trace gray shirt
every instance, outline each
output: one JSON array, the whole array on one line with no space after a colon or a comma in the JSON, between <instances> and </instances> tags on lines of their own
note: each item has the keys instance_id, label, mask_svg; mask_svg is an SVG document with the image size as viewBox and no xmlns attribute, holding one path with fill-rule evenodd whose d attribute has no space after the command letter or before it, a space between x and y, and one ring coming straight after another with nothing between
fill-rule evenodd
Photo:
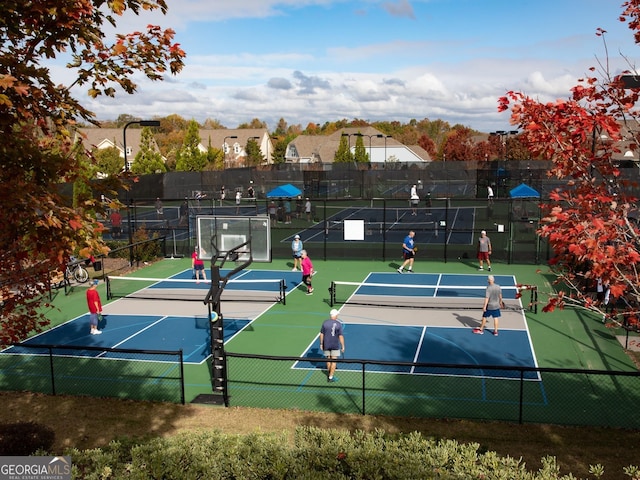
<instances>
[{"instance_id":1,"label":"gray shirt","mask_svg":"<svg viewBox=\"0 0 640 480\"><path fill-rule=\"evenodd\" d=\"M478 251L481 252L487 252L488 254L491 244L490 240L488 236L483 236L485 237L480 236L478 240Z\"/></svg>"},{"instance_id":2,"label":"gray shirt","mask_svg":"<svg viewBox=\"0 0 640 480\"><path fill-rule=\"evenodd\" d=\"M488 285L486 289L486 299L488 297L487 310L495 310L500 309L501 305L501 290L500 286L494 283L495 284Z\"/></svg>"}]
</instances>

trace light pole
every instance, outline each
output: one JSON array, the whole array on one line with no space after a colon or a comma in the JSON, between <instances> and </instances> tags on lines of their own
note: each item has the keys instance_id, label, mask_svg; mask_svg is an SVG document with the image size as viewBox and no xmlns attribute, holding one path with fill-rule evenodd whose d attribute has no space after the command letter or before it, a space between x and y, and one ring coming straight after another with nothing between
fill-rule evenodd
<instances>
[{"instance_id":1,"label":"light pole","mask_svg":"<svg viewBox=\"0 0 640 480\"><path fill-rule=\"evenodd\" d=\"M347 137L348 143L348 149L349 155L351 155L350 144L350 138L352 135L353 134L346 133L342 133L341 136L343 137Z\"/></svg>"},{"instance_id":2,"label":"light pole","mask_svg":"<svg viewBox=\"0 0 640 480\"><path fill-rule=\"evenodd\" d=\"M492 132L488 135L492 136L496 136L500 137L500 141L502 146L503 146L504 152L505 170L508 159L508 137L512 135L516 135L519 133L517 130L505 131L502 130L498 131ZM498 160L498 167L496 170L496 187L497 191L495 192L496 198L499 197L499 191L500 181L499 177L500 175L499 168L500 164ZM504 173L506 176L506 171Z\"/></svg>"},{"instance_id":3,"label":"light pole","mask_svg":"<svg viewBox=\"0 0 640 480\"><path fill-rule=\"evenodd\" d=\"M127 156L126 131L130 125L137 124L143 127L156 127L160 126L160 121L156 120L138 120L136 121L131 121L125 124L123 131L124 163L125 169L125 174L128 175L129 171L129 166ZM133 254L133 235L131 217L131 208L129 195L129 191L128 187L125 191L127 208L128 237L130 253L130 266L132 266L134 261Z\"/></svg>"},{"instance_id":4,"label":"light pole","mask_svg":"<svg viewBox=\"0 0 640 480\"><path fill-rule=\"evenodd\" d=\"M222 151L223 149L223 170L226 170L227 165L226 164L226 158L227 154L226 147L226 143L227 139L237 139L237 136L233 135L235 136L225 136L223 140Z\"/></svg>"},{"instance_id":5,"label":"light pole","mask_svg":"<svg viewBox=\"0 0 640 480\"><path fill-rule=\"evenodd\" d=\"M385 138L385 144L386 142L386 138L385 136L381 134L372 135L362 134L358 134L361 136L365 136L369 138L369 160L370 164L372 161L372 139L373 137L380 138Z\"/></svg>"},{"instance_id":6,"label":"light pole","mask_svg":"<svg viewBox=\"0 0 640 480\"><path fill-rule=\"evenodd\" d=\"M504 160L507 161L508 159L508 137L511 135L516 135L520 132L516 130L506 131L499 130L501 131L491 132L489 136L499 136L501 143L504 148L504 156L505 156Z\"/></svg>"},{"instance_id":7,"label":"light pole","mask_svg":"<svg viewBox=\"0 0 640 480\"><path fill-rule=\"evenodd\" d=\"M384 135L384 164L386 169L387 159L387 139L393 137L390 135Z\"/></svg>"}]
</instances>

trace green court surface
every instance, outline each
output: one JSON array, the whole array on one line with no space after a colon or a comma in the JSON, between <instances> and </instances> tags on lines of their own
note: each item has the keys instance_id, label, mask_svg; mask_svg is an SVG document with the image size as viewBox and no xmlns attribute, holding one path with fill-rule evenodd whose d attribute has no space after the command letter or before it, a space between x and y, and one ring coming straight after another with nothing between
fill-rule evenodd
<instances>
[{"instance_id":1,"label":"green court surface","mask_svg":"<svg viewBox=\"0 0 640 480\"><path fill-rule=\"evenodd\" d=\"M376 414L478 418L493 420L517 420L524 401L525 421L573 424L590 424L640 427L637 405L640 401L639 377L590 376L565 372L541 372L541 378L523 381L495 377L485 371L483 375L459 375L457 370L439 371L437 375L390 372L362 372L359 357L349 356L350 352L366 352L370 339L348 324L345 329L346 363L338 366L338 383L327 383L323 362L311 362L313 368L296 368L294 359L257 359L239 355L318 358L321 353L314 349L322 322L328 318L330 307L329 287L332 281L361 282L373 272L394 273L399 261L314 260L314 251L309 251L317 273L313 278L314 294L309 297L302 288L288 290L286 305L275 302L227 341L230 405L361 413ZM493 263L493 274L514 276L518 284L538 285L540 299L537 314L525 307L523 315L538 369L569 369L611 372L636 372L635 366L611 331L596 317L574 309L542 313L545 295L551 288L544 266L520 265ZM68 295L58 290L47 313L52 327L86 314L85 288L77 287ZM212 394L209 362L185 365L185 398L188 403L202 394ZM417 260L413 269L419 273L464 274L486 277L487 272L478 272L476 262L465 260L445 263ZM165 259L136 272L139 277L166 278L190 268L190 259ZM459 329L460 335L475 337L470 330L480 322L482 301L478 299L477 309L465 309L466 323ZM252 263L250 269L290 272L293 265L291 259L277 259L269 263ZM491 341L506 341L507 336L493 337L489 334L468 341L483 341L487 349L498 348ZM422 309L425 325L445 310ZM606 414L606 407L611 401L619 405L615 413ZM511 328L506 316L500 326L506 333ZM103 302L107 304L104 283L99 286ZM396 274L404 281L411 283L411 274ZM153 383L145 383L137 388L153 390ZM15 389L5 378L2 389ZM0 355L0 368L5 369L5 355ZM222 314L233 306L222 302ZM203 316L207 315L207 305L200 304ZM104 395L104 388L96 388L96 395ZM522 302L527 307L528 297L524 291ZM403 308L396 308L397 315L402 316ZM366 375L366 396L362 391ZM385 358L383 352L372 358ZM159 375L154 368L149 368L153 375ZM379 349L379 343L372 343L373 348Z\"/></svg>"}]
</instances>

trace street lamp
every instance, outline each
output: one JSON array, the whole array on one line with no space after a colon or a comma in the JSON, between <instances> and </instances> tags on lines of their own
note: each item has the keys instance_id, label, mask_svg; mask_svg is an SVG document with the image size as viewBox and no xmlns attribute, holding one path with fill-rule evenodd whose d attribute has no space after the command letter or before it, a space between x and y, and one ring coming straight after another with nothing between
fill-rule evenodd
<instances>
[{"instance_id":1,"label":"street lamp","mask_svg":"<svg viewBox=\"0 0 640 480\"><path fill-rule=\"evenodd\" d=\"M505 131L502 130L498 131L492 132L488 135L492 136L496 136L500 137L500 141L502 146L503 146L504 152L505 167L508 160L508 137L511 135L516 135L519 133L517 130ZM496 168L496 189L498 190L500 185L500 175L499 160L498 162L498 168ZM496 197L499 197L499 192L500 191L496 191Z\"/></svg>"},{"instance_id":2,"label":"street lamp","mask_svg":"<svg viewBox=\"0 0 640 480\"><path fill-rule=\"evenodd\" d=\"M347 133L342 133L341 136L343 137L347 137L348 141L348 146L350 152L350 140L351 134Z\"/></svg>"},{"instance_id":3,"label":"street lamp","mask_svg":"<svg viewBox=\"0 0 640 480\"><path fill-rule=\"evenodd\" d=\"M384 135L384 161L385 167L386 169L387 157L387 139L393 137L390 135Z\"/></svg>"},{"instance_id":4,"label":"street lamp","mask_svg":"<svg viewBox=\"0 0 640 480\"><path fill-rule=\"evenodd\" d=\"M227 139L237 139L237 136L233 135L234 136L228 136L224 137L223 142L222 148L223 152L223 169L227 170L226 169L226 157L227 153L226 148L226 143Z\"/></svg>"},{"instance_id":5,"label":"street lamp","mask_svg":"<svg viewBox=\"0 0 640 480\"><path fill-rule=\"evenodd\" d=\"M342 133L341 136L343 137L347 137L348 143L348 151L351 156L350 136L351 138L352 134L354 136L357 134Z\"/></svg>"},{"instance_id":6,"label":"street lamp","mask_svg":"<svg viewBox=\"0 0 640 480\"><path fill-rule=\"evenodd\" d=\"M511 135L516 135L520 132L516 130L507 131L501 131L492 132L488 135L493 136L499 136L500 138L501 144L504 148L504 158L506 162L508 159L508 137Z\"/></svg>"},{"instance_id":7,"label":"street lamp","mask_svg":"<svg viewBox=\"0 0 640 480\"><path fill-rule=\"evenodd\" d=\"M386 143L386 139L384 135L380 134L373 135L361 134L357 134L357 135L370 138L369 139L369 161L371 164L372 160L372 139L373 137L380 138L385 138Z\"/></svg>"},{"instance_id":8,"label":"street lamp","mask_svg":"<svg viewBox=\"0 0 640 480\"><path fill-rule=\"evenodd\" d=\"M129 165L127 157L126 130L130 125L137 124L143 127L156 127L160 126L160 121L156 120L138 120L129 122L124 126L123 133L123 138L125 174L129 174ZM131 208L129 194L129 189L125 190L127 209L128 237L130 252L130 266L132 266L134 261L133 254L133 235L131 217Z\"/></svg>"}]
</instances>

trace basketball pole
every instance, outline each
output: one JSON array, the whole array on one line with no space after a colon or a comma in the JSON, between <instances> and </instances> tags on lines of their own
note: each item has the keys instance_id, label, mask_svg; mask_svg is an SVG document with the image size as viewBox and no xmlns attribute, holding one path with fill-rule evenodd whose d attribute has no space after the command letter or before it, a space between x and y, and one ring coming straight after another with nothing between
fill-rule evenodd
<instances>
[{"instance_id":1,"label":"basketball pole","mask_svg":"<svg viewBox=\"0 0 640 480\"><path fill-rule=\"evenodd\" d=\"M224 330L223 315L221 311L221 295L226 285L231 277L251 264L253 259L251 252L251 239L235 247L222 255L216 244L216 237L211 236L211 246L213 251L211 261L211 286L203 302L208 306L210 334L210 346L212 358L211 378L213 394L222 394L225 407L229 407L228 381L226 352L224 346ZM233 269L223 278L219 272L227 260L239 258L238 250L248 246L249 259ZM221 260L220 264L216 263Z\"/></svg>"}]
</instances>

